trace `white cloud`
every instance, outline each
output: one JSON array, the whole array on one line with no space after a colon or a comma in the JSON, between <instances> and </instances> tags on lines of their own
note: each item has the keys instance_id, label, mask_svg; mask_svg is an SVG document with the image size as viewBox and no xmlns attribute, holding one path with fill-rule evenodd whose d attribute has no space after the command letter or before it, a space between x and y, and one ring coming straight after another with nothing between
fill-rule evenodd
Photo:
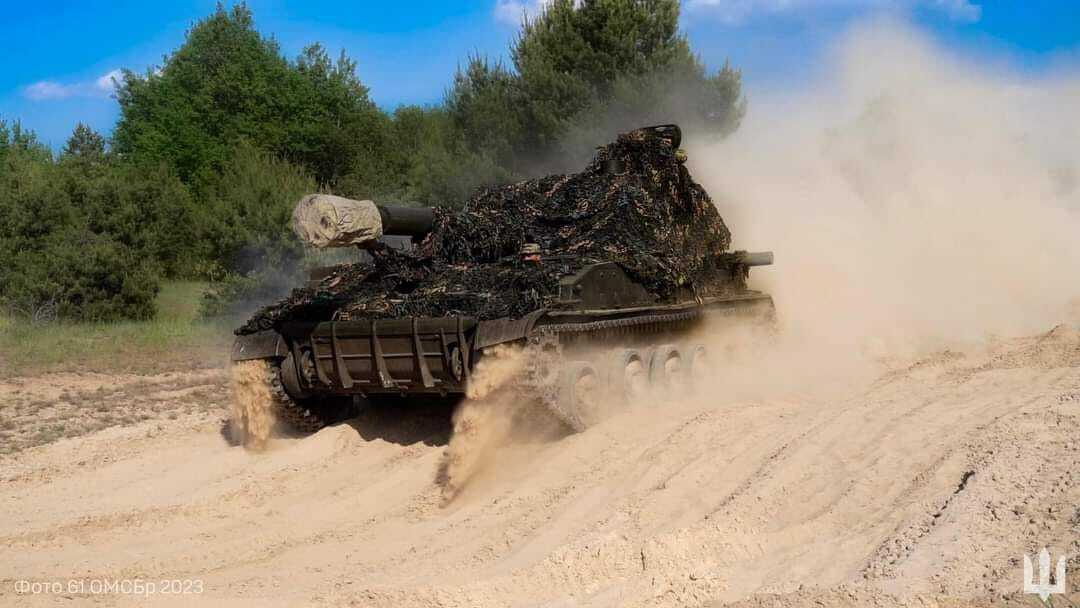
<instances>
[{"instance_id":1,"label":"white cloud","mask_svg":"<svg viewBox=\"0 0 1080 608\"><path fill-rule=\"evenodd\" d=\"M782 15L825 8L863 8L867 9L884 8L907 8L920 5L944 12L954 20L968 22L977 21L981 16L981 7L968 0L685 0L684 5L687 13L710 14L728 25L738 25L753 17Z\"/></svg>"},{"instance_id":2,"label":"white cloud","mask_svg":"<svg viewBox=\"0 0 1080 608\"><path fill-rule=\"evenodd\" d=\"M496 0L494 11L494 17L496 21L503 24L516 26L520 24L522 20L525 16L532 17L539 13L551 0Z\"/></svg>"},{"instance_id":3,"label":"white cloud","mask_svg":"<svg viewBox=\"0 0 1080 608\"><path fill-rule=\"evenodd\" d=\"M32 100L44 100L63 99L71 96L75 94L75 89L74 85L65 85L52 81L40 81L24 87L23 93L26 97Z\"/></svg>"},{"instance_id":4,"label":"white cloud","mask_svg":"<svg viewBox=\"0 0 1080 608\"><path fill-rule=\"evenodd\" d=\"M95 87L99 90L109 93L113 92L115 88L114 80L118 83L122 77L122 72L118 69L114 69L98 78L95 82Z\"/></svg>"},{"instance_id":5,"label":"white cloud","mask_svg":"<svg viewBox=\"0 0 1080 608\"><path fill-rule=\"evenodd\" d=\"M524 17L532 18L539 14L544 8L551 4L552 0L496 0L493 14L496 21L503 24L515 26L520 25ZM574 5L579 7L581 0L574 0Z\"/></svg>"},{"instance_id":6,"label":"white cloud","mask_svg":"<svg viewBox=\"0 0 1080 608\"><path fill-rule=\"evenodd\" d=\"M22 89L23 95L29 99L36 101L56 100L74 97L101 97L111 95L114 91L113 78L119 79L121 75L120 70L114 69L94 80L66 84L51 80L39 81L26 86Z\"/></svg>"}]
</instances>

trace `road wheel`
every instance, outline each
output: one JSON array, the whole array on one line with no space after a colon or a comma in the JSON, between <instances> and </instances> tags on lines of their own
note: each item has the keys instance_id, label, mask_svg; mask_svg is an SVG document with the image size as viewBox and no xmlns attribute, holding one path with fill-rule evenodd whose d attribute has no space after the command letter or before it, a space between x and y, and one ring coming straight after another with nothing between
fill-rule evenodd
<instances>
[{"instance_id":1,"label":"road wheel","mask_svg":"<svg viewBox=\"0 0 1080 608\"><path fill-rule=\"evenodd\" d=\"M648 396L649 384L649 374L647 357L648 353L643 354L635 349L624 349L614 351L609 374L609 383L612 394L627 404L634 404L642 402Z\"/></svg>"},{"instance_id":2,"label":"road wheel","mask_svg":"<svg viewBox=\"0 0 1080 608\"><path fill-rule=\"evenodd\" d=\"M600 414L601 380L596 370L590 363L583 361L572 361L564 368L561 385L559 400L563 410L566 414L566 421L573 430L579 432L598 421Z\"/></svg>"},{"instance_id":3,"label":"road wheel","mask_svg":"<svg viewBox=\"0 0 1080 608\"><path fill-rule=\"evenodd\" d=\"M688 388L695 393L700 393L707 385L709 377L712 371L707 349L703 344L696 344L691 346L684 352L687 352L687 363L686 368Z\"/></svg>"},{"instance_id":4,"label":"road wheel","mask_svg":"<svg viewBox=\"0 0 1080 608\"><path fill-rule=\"evenodd\" d=\"M654 398L658 400L664 400L676 397L685 392L686 382L682 357L678 347L672 344L665 344L659 346L654 350L650 359L649 372L649 383L652 389Z\"/></svg>"}]
</instances>

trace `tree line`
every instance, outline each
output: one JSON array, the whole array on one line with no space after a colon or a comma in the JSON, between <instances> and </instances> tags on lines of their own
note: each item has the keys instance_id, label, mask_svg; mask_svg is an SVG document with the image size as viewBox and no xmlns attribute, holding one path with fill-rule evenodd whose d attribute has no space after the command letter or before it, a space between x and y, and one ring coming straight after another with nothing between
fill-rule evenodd
<instances>
[{"instance_id":1,"label":"tree line","mask_svg":"<svg viewBox=\"0 0 1080 608\"><path fill-rule=\"evenodd\" d=\"M0 121L0 289L0 304L7 313L39 321L58 319L93 321L152 317L159 280L173 278L248 281L261 270L294 264L304 253L287 228L293 204L302 194L315 191L401 203L461 205L477 187L578 168L597 144L626 128L675 121L696 132L722 137L737 129L745 109L738 71L727 65L709 74L678 29L679 0L554 0L538 15L524 20L509 50L510 64L480 56L469 57L453 76L441 104L379 109L356 73L356 63L343 52L335 60L316 42L293 59L286 58L273 38L259 33L247 5L222 6L195 24L161 66L139 73L125 70L115 86L120 115L109 139L80 123L57 155L17 122Z\"/></svg>"}]
</instances>

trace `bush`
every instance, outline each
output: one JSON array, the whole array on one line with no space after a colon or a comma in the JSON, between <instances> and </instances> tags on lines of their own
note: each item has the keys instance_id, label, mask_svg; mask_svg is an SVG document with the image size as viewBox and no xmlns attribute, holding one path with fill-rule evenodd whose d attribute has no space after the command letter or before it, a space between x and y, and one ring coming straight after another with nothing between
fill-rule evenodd
<instances>
[{"instance_id":1,"label":"bush","mask_svg":"<svg viewBox=\"0 0 1080 608\"><path fill-rule=\"evenodd\" d=\"M291 230L291 215L295 204L303 195L317 191L315 181L303 170L248 143L241 143L232 153L220 176L200 194L210 218L207 237L211 260L216 260L228 273L244 275L268 266L292 263L301 257L304 249Z\"/></svg>"},{"instance_id":2,"label":"bush","mask_svg":"<svg viewBox=\"0 0 1080 608\"><path fill-rule=\"evenodd\" d=\"M165 58L163 66L140 75L126 70L116 93L121 112L111 142L84 125L77 126L58 159L20 124L0 123L0 282L0 304L31 318L112 319L152 316L158 274L174 278L226 278L208 299L208 312L243 309L249 302L270 298L297 282L304 251L289 229L292 207L302 195L320 190L388 202L459 206L480 186L578 167L595 145L617 132L649 122L684 121L684 126L722 136L737 128L745 109L739 72L727 66L709 75L678 30L679 0L650 0L646 2L550 0L538 16L526 21L510 48L510 65L471 57L455 77L441 107L400 107L391 117L376 106L356 74L356 63L343 54L334 62L320 45L307 46L294 61L284 57L274 39L259 32L245 3L218 9L192 26L181 45Z\"/></svg>"},{"instance_id":3,"label":"bush","mask_svg":"<svg viewBox=\"0 0 1080 608\"><path fill-rule=\"evenodd\" d=\"M455 123L449 112L442 108L423 108L416 106L403 106L394 113L393 135L398 148L409 152L402 172L404 183L401 201L425 206L440 205L459 208L480 185L502 182L512 179L514 175L500 167L491 154L473 152L467 144L464 132Z\"/></svg>"},{"instance_id":4,"label":"bush","mask_svg":"<svg viewBox=\"0 0 1080 608\"><path fill-rule=\"evenodd\" d=\"M108 236L136 252L140 257L157 265L164 275L170 277L195 277L210 253L205 232L208 219L174 172L164 165L138 166L122 161L100 149L74 148L81 124L61 157L58 169L65 190L75 208L85 219L87 227L91 232Z\"/></svg>"},{"instance_id":5,"label":"bush","mask_svg":"<svg viewBox=\"0 0 1080 608\"><path fill-rule=\"evenodd\" d=\"M125 319L150 319L155 313L154 301L159 288L157 278L148 265L141 260L127 247L102 235L96 235L88 231L75 229L59 233L34 250L17 252L11 260L10 278L3 287L3 301L8 311L34 322L45 322L57 319L98 322Z\"/></svg>"},{"instance_id":6,"label":"bush","mask_svg":"<svg viewBox=\"0 0 1080 608\"><path fill-rule=\"evenodd\" d=\"M0 158L0 257L6 261L0 268L0 304L12 313L39 322L58 318L100 321L127 318L143 319L153 315L157 281L148 264L132 248L108 235L94 233L87 226L85 217L73 203L58 173L61 168L39 155L9 148Z\"/></svg>"}]
</instances>

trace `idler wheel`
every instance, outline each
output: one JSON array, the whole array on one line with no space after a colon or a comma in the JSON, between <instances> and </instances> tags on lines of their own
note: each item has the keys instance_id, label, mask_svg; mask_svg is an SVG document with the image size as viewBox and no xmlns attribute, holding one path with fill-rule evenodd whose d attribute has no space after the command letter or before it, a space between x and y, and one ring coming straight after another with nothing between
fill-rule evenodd
<instances>
[{"instance_id":1,"label":"idler wheel","mask_svg":"<svg viewBox=\"0 0 1080 608\"><path fill-rule=\"evenodd\" d=\"M296 379L288 377L296 375L287 373L295 369L291 353L281 362L268 365L268 378L275 416L293 430L302 433L313 433L329 425L348 419L355 413L349 403L344 398L292 397L286 388Z\"/></svg>"}]
</instances>

